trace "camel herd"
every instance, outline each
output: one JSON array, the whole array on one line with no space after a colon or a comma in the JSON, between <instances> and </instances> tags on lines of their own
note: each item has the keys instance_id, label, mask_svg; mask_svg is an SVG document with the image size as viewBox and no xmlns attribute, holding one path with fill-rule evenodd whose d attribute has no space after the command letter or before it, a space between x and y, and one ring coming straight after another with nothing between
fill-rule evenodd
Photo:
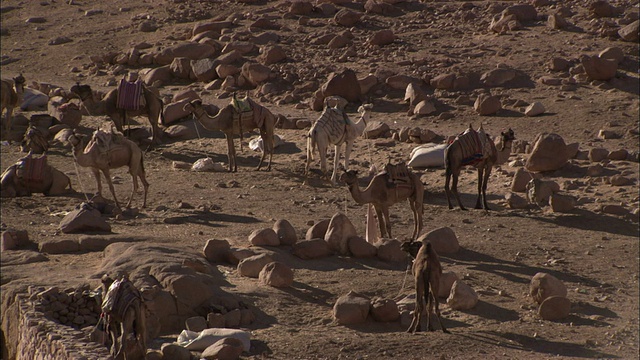
<instances>
[{"instance_id":1,"label":"camel herd","mask_svg":"<svg viewBox=\"0 0 640 360\"><path fill-rule=\"evenodd\" d=\"M313 124L307 134L307 157L304 172L307 178L315 150L319 153L322 176L336 185L342 143L345 144L344 171L339 180L346 185L353 199L360 204L371 204L375 210L381 235L392 238L389 209L393 204L407 200L413 213L414 225L411 240L403 243L402 248L415 259L412 270L414 275L416 296L416 309L408 332L421 331L421 318L426 310L428 315L434 309L443 332L448 332L441 321L437 293L442 269L437 255L430 243L423 244L416 241L423 227L423 209L424 187L419 176L403 163L386 165L384 171L374 174L365 189L360 189L357 171L349 169L349 159L354 141L361 136L371 115L373 104L364 104L358 108L359 117L357 122L351 121L344 110L347 100L335 96L326 98L323 112ZM164 105L157 91L142 85L140 109L127 110L117 107L121 102L117 89L111 90L100 100L89 85L76 84L70 90L71 94L78 97L90 115L106 115L111 119L117 131L96 130L90 138L72 132L66 139L72 147L72 154L77 165L90 168L96 180L98 193L102 193L100 171L104 175L117 208L121 209L110 175L110 170L127 166L132 179L132 192L126 207L130 207L140 179L144 189L143 207L146 206L149 184L145 175L143 152L136 143L122 135L128 117L146 115L152 128L152 145L160 143L159 123L164 125L163 111ZM502 132L496 144L481 128L474 130L471 126L447 146L444 157L446 179L445 192L449 208L453 208L450 198L452 192L460 208L464 209L457 190L458 177L463 167L472 166L478 169L478 196L475 208L489 209L486 198L487 180L500 154L510 152L512 143L515 138L513 130ZM213 117L205 111L201 100L194 100L183 106L205 129L224 132L228 149L228 171L237 171L234 137L257 128L264 144L260 162L256 170L260 169L269 153L267 171L271 170L276 116L268 109L250 99L241 100L250 109L241 114L235 96L232 103L220 109ZM134 291L129 291L130 302L117 311L110 312L107 323L110 333L111 352L116 358L130 351L125 349L126 337L132 334L139 339L144 329L140 314L141 300ZM2 196L26 196L34 192L42 192L48 195L60 194L70 186L69 177L51 167L45 167L47 180L35 187L26 183L19 173L25 167L19 163L11 166L2 175ZM26 80L20 75L12 80L2 80L2 109L6 111L6 130L10 130L13 108L17 106ZM26 144L33 144L46 151L48 144L44 135L32 129L28 134ZM335 151L333 173L328 179L326 161L328 145L334 145ZM109 288L113 283L126 288L126 280L114 281L105 277L103 294L108 298L115 296ZM134 342L135 346L145 348L144 340ZM427 315L427 329L432 330L431 323ZM110 298L113 303L121 300Z\"/></svg>"}]
</instances>

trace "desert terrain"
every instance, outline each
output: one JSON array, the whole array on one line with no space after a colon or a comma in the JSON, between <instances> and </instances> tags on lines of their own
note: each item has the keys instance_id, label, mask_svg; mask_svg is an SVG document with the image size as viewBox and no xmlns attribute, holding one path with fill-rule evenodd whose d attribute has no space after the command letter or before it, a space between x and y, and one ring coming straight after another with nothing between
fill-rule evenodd
<instances>
[{"instance_id":1,"label":"desert terrain","mask_svg":"<svg viewBox=\"0 0 640 360\"><path fill-rule=\"evenodd\" d=\"M208 239L226 239L232 248L271 253L295 271L291 288L274 288L238 274L234 263L209 263L222 283L220 290L239 299L255 312L255 320L244 328L252 333L251 349L240 358L301 359L446 359L637 358L639 349L639 254L638 233L639 68L638 41L623 41L616 31L638 19L638 1L537 1L532 1L538 16L500 32L490 30L491 21L516 1L381 1L367 12L363 1L317 1L310 11L292 11L291 2L283 1L76 0L36 1L3 0L1 4L1 78L26 77L28 86L50 84L68 91L76 83L88 84L95 90L107 92L128 72L145 73L161 64L113 64L96 61L110 54L154 54L191 39L195 25L205 22L231 22L212 39L222 47L232 42L257 43L267 37L284 50L285 59L269 65L271 86L240 86L221 89L221 82L174 78L155 84L166 104L173 95L191 89L207 104L226 106L234 90L245 93L283 119L315 121L321 113L312 109L313 95L336 72L351 68L360 80L372 73L378 81L356 102L350 102L345 111L355 120L359 104L373 103L371 120L385 123L394 132L406 127L427 129L438 135L438 141L480 125L493 137L511 127L517 139L532 145L538 133L558 133L567 144L579 143L578 154L558 170L540 173L540 178L558 183L563 193L577 199L574 210L554 213L549 206L514 209L505 201L515 172L528 160L525 152L512 153L509 161L493 169L486 194L492 211L473 210L478 176L472 168L463 169L458 190L468 211L448 208L444 190L444 168L415 168L425 186L423 233L445 226L454 230L461 248L457 253L440 255L444 272L454 272L478 293L479 301L472 310L453 310L441 299L442 315L451 335L437 332L405 333L408 324L398 321L386 323L372 321L346 326L335 323L331 310L337 299L352 290L369 298L401 299L414 291L406 262L336 255L307 261L292 255L291 247L254 247L247 238L256 229L271 228L276 220L286 219L293 225L301 242L310 226L339 212L349 217L359 235L364 236L366 205L356 204L344 184L332 185L321 178L317 156L306 184L304 173L307 129L275 128L284 143L275 149L272 171L254 171L261 156L247 147L257 131L245 134L236 172L197 172L176 168L175 163L192 163L206 156L227 166L227 144L220 132L208 132L200 138L177 140L163 135L163 142L144 152L145 173L150 185L146 209L141 207L141 193L136 194L131 208L121 215L103 214L112 232L90 236L128 239L129 243L179 249L203 262L202 251ZM91 171L76 166L69 144L52 142L47 162L70 177L74 193L49 197L42 194L1 200L2 230L26 230L32 246L2 252L1 269L3 330L7 328L4 314L14 295L34 288L99 286L99 272L109 269L108 251L63 252L36 257L42 243L78 239L85 234L65 234L58 229L63 216L97 192ZM350 166L366 178L372 165L381 168L386 162L408 161L415 144L387 137L355 140ZM566 285L571 306L570 315L558 321L541 320L528 290L531 278L540 271L554 275ZM612 79L594 81L578 70L581 55L594 56L613 46L624 54ZM410 115L404 89L386 80L396 74L418 79L436 109L427 115ZM414 220L405 201L390 208L394 237L402 242L410 237ZM3 170L26 155L4 130L0 161ZM625 160L600 160L601 172L587 175L594 163L587 156L593 148L627 151ZM486 92L498 97L503 107L495 114L480 116L474 109L474 99ZM127 202L132 183L125 167L111 171L119 201ZM514 69L515 78L493 87L480 80L482 74L497 68ZM438 89L431 80L450 73L469 82L457 88ZM108 121L104 116L84 116L77 130L87 135ZM175 340L179 330L163 330L148 345L154 351ZM352 26L337 25L334 12L344 9L361 15ZM388 45L371 45L371 35L387 28L396 36ZM536 101L546 108L540 116L524 116L525 108ZM560 13L570 25L552 29L547 18ZM233 64L259 61L260 45ZM15 110L15 118L48 112L46 108L32 111ZM567 60L565 70L550 70L555 57ZM618 187L610 182L615 175L630 180ZM340 34L345 46L330 46L328 42ZM12 341L3 331L3 356ZM129 258L129 271L143 271ZM138 128L148 125L146 118L137 118ZM542 80L545 76L559 79L557 84ZM105 183L103 197L113 201ZM611 10L604 14L593 12L602 7ZM192 124L190 117L179 123Z\"/></svg>"}]
</instances>

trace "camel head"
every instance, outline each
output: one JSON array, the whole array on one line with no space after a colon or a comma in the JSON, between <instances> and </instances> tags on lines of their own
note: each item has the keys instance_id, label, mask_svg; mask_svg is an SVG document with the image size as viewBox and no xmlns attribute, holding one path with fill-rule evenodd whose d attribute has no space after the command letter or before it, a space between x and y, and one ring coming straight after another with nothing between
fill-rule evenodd
<instances>
[{"instance_id":1,"label":"camel head","mask_svg":"<svg viewBox=\"0 0 640 360\"><path fill-rule=\"evenodd\" d=\"M354 184L358 181L357 175L357 171L355 170L346 170L340 177L340 181L345 183L350 186Z\"/></svg>"},{"instance_id":2,"label":"camel head","mask_svg":"<svg viewBox=\"0 0 640 360\"><path fill-rule=\"evenodd\" d=\"M69 142L73 148L76 148L77 146L82 144L83 137L84 136L79 134L73 133L74 134L70 134L67 138L67 142Z\"/></svg>"},{"instance_id":3,"label":"camel head","mask_svg":"<svg viewBox=\"0 0 640 360\"><path fill-rule=\"evenodd\" d=\"M194 100L193 100L187 103L183 106L183 110L186 112L192 113L195 112L196 109L201 107L202 105L202 101L198 99Z\"/></svg>"},{"instance_id":4,"label":"camel head","mask_svg":"<svg viewBox=\"0 0 640 360\"><path fill-rule=\"evenodd\" d=\"M371 116L371 109L373 108L373 104L369 103L368 104L364 104L359 107L358 109L358 113L359 113L362 120L366 122L370 120Z\"/></svg>"},{"instance_id":5,"label":"camel head","mask_svg":"<svg viewBox=\"0 0 640 360\"><path fill-rule=\"evenodd\" d=\"M501 132L500 139L500 147L499 151L503 151L505 149L507 142L509 142L515 140L515 136L514 131L510 128L505 132Z\"/></svg>"},{"instance_id":6,"label":"camel head","mask_svg":"<svg viewBox=\"0 0 640 360\"><path fill-rule=\"evenodd\" d=\"M408 253L411 257L415 259L416 258L419 251L423 244L423 242L419 241L409 240L411 241L406 241L401 244L401 250ZM429 244L431 243L426 243Z\"/></svg>"},{"instance_id":7,"label":"camel head","mask_svg":"<svg viewBox=\"0 0 640 360\"><path fill-rule=\"evenodd\" d=\"M333 95L335 96L329 96L324 99L324 107L327 108L327 107L336 108L340 110L340 111L344 111L345 107L348 105L348 101L342 97L337 95Z\"/></svg>"},{"instance_id":8,"label":"camel head","mask_svg":"<svg viewBox=\"0 0 640 360\"><path fill-rule=\"evenodd\" d=\"M13 78L15 90L19 93L23 93L24 92L24 88L26 81L26 80L21 73L18 76Z\"/></svg>"},{"instance_id":9,"label":"camel head","mask_svg":"<svg viewBox=\"0 0 640 360\"><path fill-rule=\"evenodd\" d=\"M92 96L92 90L90 86L88 85L82 85L78 83L77 84L72 86L70 90L71 93L76 95L83 101L88 98Z\"/></svg>"}]
</instances>

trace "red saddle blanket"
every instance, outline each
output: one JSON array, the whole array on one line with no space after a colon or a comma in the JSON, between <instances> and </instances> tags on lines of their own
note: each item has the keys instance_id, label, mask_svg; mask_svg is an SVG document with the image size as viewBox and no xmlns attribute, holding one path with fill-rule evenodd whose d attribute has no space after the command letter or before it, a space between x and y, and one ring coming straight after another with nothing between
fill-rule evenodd
<instances>
[{"instance_id":1,"label":"red saddle blanket","mask_svg":"<svg viewBox=\"0 0 640 360\"><path fill-rule=\"evenodd\" d=\"M43 181L45 177L45 173L47 166L47 159L45 154L39 157L33 157L30 155L17 162L16 174L19 178L26 182L35 183L39 183Z\"/></svg>"},{"instance_id":2,"label":"red saddle blanket","mask_svg":"<svg viewBox=\"0 0 640 360\"><path fill-rule=\"evenodd\" d=\"M474 130L469 130L464 133L456 137L455 141L459 142L462 149L463 156L462 165L471 165L478 161L482 159L483 155L482 150L482 144L480 140L478 132Z\"/></svg>"},{"instance_id":3,"label":"red saddle blanket","mask_svg":"<svg viewBox=\"0 0 640 360\"><path fill-rule=\"evenodd\" d=\"M117 106L119 109L130 110L139 110L144 104L143 90L142 85L142 81L138 80L134 82L130 82L122 79L118 87L118 91Z\"/></svg>"}]
</instances>

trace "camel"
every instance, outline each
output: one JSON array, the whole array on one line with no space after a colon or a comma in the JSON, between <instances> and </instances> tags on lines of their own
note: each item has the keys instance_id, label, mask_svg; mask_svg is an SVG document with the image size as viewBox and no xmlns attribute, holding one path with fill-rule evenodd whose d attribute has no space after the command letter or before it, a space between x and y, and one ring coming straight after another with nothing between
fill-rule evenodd
<instances>
[{"instance_id":1,"label":"camel","mask_svg":"<svg viewBox=\"0 0 640 360\"><path fill-rule=\"evenodd\" d=\"M140 292L126 276L119 280L115 281L106 274L101 278L103 299L102 306L102 314L105 321L106 331L109 337L110 347L110 352L115 360L123 359L128 360L145 358L146 350L146 339L147 333L144 301Z\"/></svg>"},{"instance_id":2,"label":"camel","mask_svg":"<svg viewBox=\"0 0 640 360\"><path fill-rule=\"evenodd\" d=\"M22 140L21 147L23 152L30 152L39 154L46 153L49 147L49 143L46 134L39 128L30 124L23 137L23 142Z\"/></svg>"},{"instance_id":3,"label":"camel","mask_svg":"<svg viewBox=\"0 0 640 360\"><path fill-rule=\"evenodd\" d=\"M192 113L205 129L223 132L227 141L228 153L228 168L229 172L237 172L237 166L235 148L233 139L235 135L240 135L242 140L242 132L248 130L252 130L258 128L264 145L262 152L262 156L256 170L260 170L268 152L269 154L269 162L267 167L267 171L271 171L272 158L274 146L273 141L276 119L275 115L265 107L256 103L250 99L246 99L250 104L253 114L248 117L242 117L232 103L220 109L216 115L212 117L204 110L201 100L195 100L184 105L184 110Z\"/></svg>"},{"instance_id":4,"label":"camel","mask_svg":"<svg viewBox=\"0 0 640 360\"><path fill-rule=\"evenodd\" d=\"M62 172L47 164L46 163L46 155L33 159L30 152L27 156L8 168L2 173L0 183L1 197L5 198L30 196L34 193L42 193L46 196L51 196L65 194L73 191L69 177ZM45 163L36 164L41 160ZM33 170L37 168L41 170Z\"/></svg>"},{"instance_id":5,"label":"camel","mask_svg":"<svg viewBox=\"0 0 640 360\"><path fill-rule=\"evenodd\" d=\"M330 97L325 100L325 108L320 116L313 125L307 135L307 157L305 169L305 175L308 176L310 165L313 158L313 153L316 148L319 154L322 174L326 179L327 175L326 155L328 146L333 143L335 150L333 172L330 179L331 183L335 185L342 144L345 143L344 169L348 170L350 155L355 139L361 136L370 118L370 114L373 104L365 104L359 107L358 111L360 115L358 122L355 123L351 122L346 114L340 107L339 102L334 106L330 106Z\"/></svg>"},{"instance_id":6,"label":"camel","mask_svg":"<svg viewBox=\"0 0 640 360\"><path fill-rule=\"evenodd\" d=\"M446 178L445 183L445 192L447 199L449 209L453 208L450 197L452 191L461 210L466 210L462 204L457 189L458 179L462 168L465 166L473 166L477 168L478 172L478 195L475 208L489 210L486 198L486 190L490 174L493 167L497 162L499 157L503 158L511 152L511 146L515 136L513 130L509 129L505 132L501 132L501 136L498 139L498 147L484 131L481 125L477 132L470 125L468 129L447 146L444 153L445 173ZM450 181L453 176L453 181L450 189Z\"/></svg>"},{"instance_id":7,"label":"camel","mask_svg":"<svg viewBox=\"0 0 640 360\"><path fill-rule=\"evenodd\" d=\"M412 271L415 280L416 302L412 321L407 331L413 333L421 330L421 319L426 310L427 326L428 331L434 331L430 318L435 304L435 314L443 332L450 333L445 327L442 322L439 307L438 293L442 268L437 254L430 242L422 243L414 241L404 242L400 248L416 258L413 262ZM420 245L419 250L415 250L419 247L415 245ZM426 301L426 309L425 308L425 299Z\"/></svg>"},{"instance_id":8,"label":"camel","mask_svg":"<svg viewBox=\"0 0 640 360\"><path fill-rule=\"evenodd\" d=\"M402 179L394 180L388 172L381 172L375 175L371 180L369 184L364 190L360 190L357 174L357 170L348 170L343 173L340 178L342 182L346 183L353 198L359 204L363 204L370 203L374 206L378 220L381 236L391 238L391 223L389 217L389 206L407 199L413 213L414 225L412 239L416 239L423 227L423 206L424 186L420 180L419 176L408 170L408 174Z\"/></svg>"},{"instance_id":9,"label":"camel","mask_svg":"<svg viewBox=\"0 0 640 360\"><path fill-rule=\"evenodd\" d=\"M67 141L72 145L74 158L78 165L85 167L90 167L96 180L98 189L98 194L102 196L102 187L100 175L100 170L104 174L110 190L112 194L117 207L121 209L120 205L116 196L113 184L110 175L110 170L128 165L133 184L131 195L126 205L127 209L131 204L134 194L138 189L138 184L137 179L139 176L144 188L144 198L142 208L146 207L146 203L149 184L146 180L143 159L143 154L139 147L132 141L126 138L121 134L116 132L108 133L101 130L96 130L88 142L76 134L70 135Z\"/></svg>"},{"instance_id":10,"label":"camel","mask_svg":"<svg viewBox=\"0 0 640 360\"><path fill-rule=\"evenodd\" d=\"M146 86L142 86L142 92L144 99L144 105L137 110L127 110L118 108L118 88L109 91L101 100L96 99L94 93L89 85L83 85L77 84L71 87L70 91L79 97L88 113L92 116L97 116L106 115L112 120L116 128L120 132L124 132L123 127L126 122L127 116L138 116L147 115L150 124L152 129L152 144L158 144L161 142L158 121L164 125L164 104L160 96Z\"/></svg>"},{"instance_id":11,"label":"camel","mask_svg":"<svg viewBox=\"0 0 640 360\"><path fill-rule=\"evenodd\" d=\"M13 80L3 79L0 80L0 114L6 110L5 119L5 129L7 132L11 130L11 121L14 108L20 106L24 90L26 80L20 73L18 76L13 78Z\"/></svg>"}]
</instances>

